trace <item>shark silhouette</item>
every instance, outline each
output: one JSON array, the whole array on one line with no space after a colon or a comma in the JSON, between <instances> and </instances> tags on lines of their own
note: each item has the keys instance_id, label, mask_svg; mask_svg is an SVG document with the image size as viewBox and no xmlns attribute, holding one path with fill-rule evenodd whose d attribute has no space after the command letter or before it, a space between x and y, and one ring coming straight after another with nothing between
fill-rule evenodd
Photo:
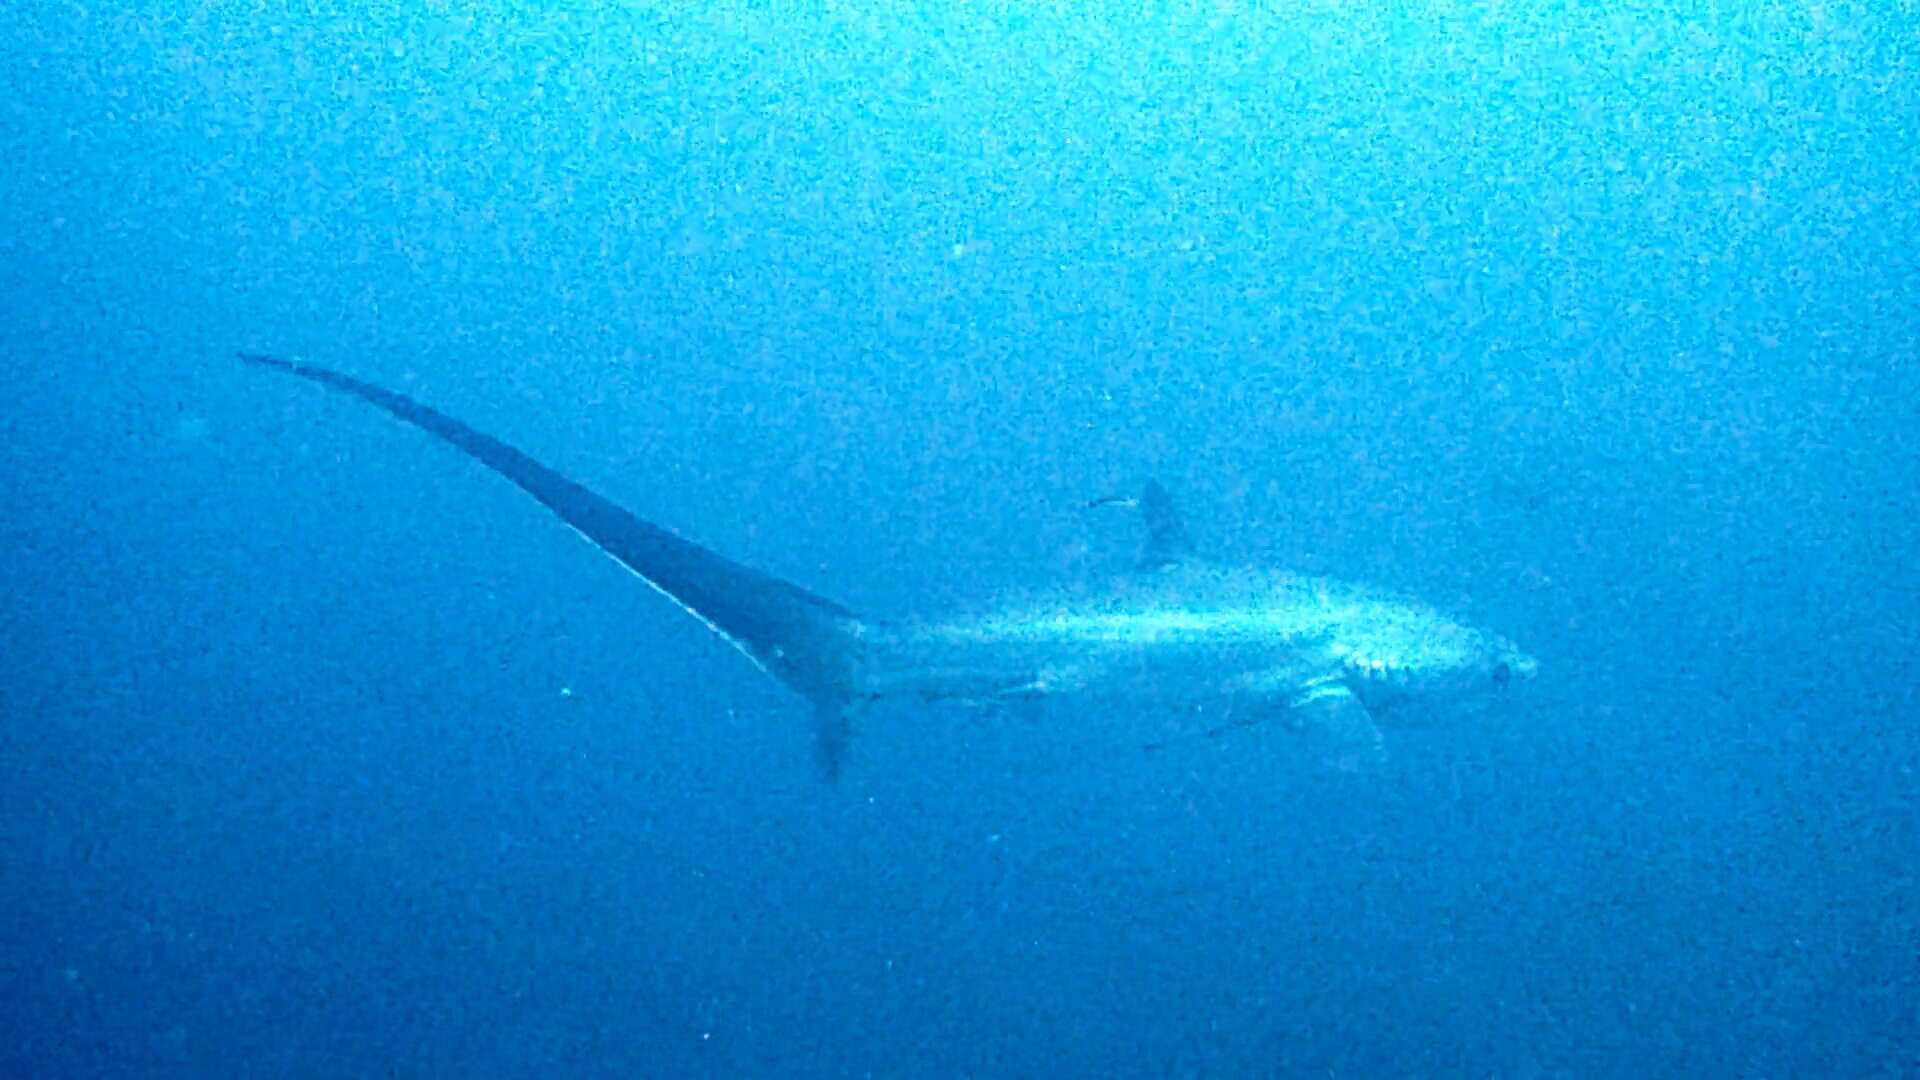
<instances>
[{"instance_id":1,"label":"shark silhouette","mask_svg":"<svg viewBox=\"0 0 1920 1080\"><path fill-rule=\"evenodd\" d=\"M991 704L1031 699L1079 698L1124 708L1187 709L1224 704L1226 719L1202 730L1208 736L1277 716L1331 740L1333 763L1351 769L1383 757L1384 741L1374 717L1418 699L1452 699L1496 689L1536 674L1537 662L1505 638L1468 626L1421 602L1364 585L1271 569L1225 565L1199 559L1172 500L1158 483L1149 482L1138 496L1097 499L1089 506L1122 505L1139 510L1148 531L1139 565L1104 589L1035 597L972 615L894 620L869 619L828 598L715 553L637 516L505 443L403 395L328 368L244 352L248 364L284 372L362 400L450 444L532 496L585 539L728 642L758 668L804 697L813 708L818 763L829 781L838 777L858 718L876 701L899 698Z\"/></svg>"}]
</instances>

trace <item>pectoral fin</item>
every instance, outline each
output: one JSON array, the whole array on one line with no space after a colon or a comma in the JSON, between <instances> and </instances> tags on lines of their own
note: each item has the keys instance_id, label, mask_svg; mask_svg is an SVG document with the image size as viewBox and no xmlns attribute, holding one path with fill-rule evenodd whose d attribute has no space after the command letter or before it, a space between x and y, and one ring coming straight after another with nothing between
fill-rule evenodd
<instances>
[{"instance_id":1,"label":"pectoral fin","mask_svg":"<svg viewBox=\"0 0 1920 1080\"><path fill-rule=\"evenodd\" d=\"M1385 739L1367 710L1346 684L1333 675L1302 680L1297 669L1283 667L1261 672L1237 681L1231 690L1224 717L1199 733L1209 739L1279 718L1282 724L1316 745L1324 764L1343 772L1358 772L1386 762ZM1148 750L1162 749L1174 740L1164 740L1146 744Z\"/></svg>"},{"instance_id":2,"label":"pectoral fin","mask_svg":"<svg viewBox=\"0 0 1920 1080\"><path fill-rule=\"evenodd\" d=\"M1384 737L1365 707L1344 683L1332 680L1311 683L1292 698L1289 704L1290 714L1311 738L1322 744L1324 763L1343 772L1356 772L1383 764L1387 757Z\"/></svg>"}]
</instances>

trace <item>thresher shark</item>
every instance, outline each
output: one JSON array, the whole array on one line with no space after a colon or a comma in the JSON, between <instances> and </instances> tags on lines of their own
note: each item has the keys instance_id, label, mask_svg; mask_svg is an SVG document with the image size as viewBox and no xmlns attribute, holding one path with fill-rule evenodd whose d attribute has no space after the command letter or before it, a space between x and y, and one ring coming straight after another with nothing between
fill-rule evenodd
<instances>
[{"instance_id":1,"label":"thresher shark","mask_svg":"<svg viewBox=\"0 0 1920 1080\"><path fill-rule=\"evenodd\" d=\"M522 489L593 545L724 639L756 666L806 699L813 711L818 762L828 780L838 777L859 719L882 699L998 704L1035 699L1088 701L1119 709L1211 711L1206 736L1276 718L1289 728L1320 737L1329 762L1351 770L1383 758L1385 743L1376 721L1421 700L1443 702L1493 691L1535 674L1537 662L1503 637L1471 627L1421 602L1368 586L1279 570L1216 563L1198 557L1173 502L1156 482L1134 497L1102 499L1091 504L1132 506L1144 520L1147 536L1138 566L1104 586L1026 598L976 615L877 619L707 549L630 512L513 447L406 396L328 368L244 352L248 364L284 372L362 400L442 440Z\"/></svg>"}]
</instances>

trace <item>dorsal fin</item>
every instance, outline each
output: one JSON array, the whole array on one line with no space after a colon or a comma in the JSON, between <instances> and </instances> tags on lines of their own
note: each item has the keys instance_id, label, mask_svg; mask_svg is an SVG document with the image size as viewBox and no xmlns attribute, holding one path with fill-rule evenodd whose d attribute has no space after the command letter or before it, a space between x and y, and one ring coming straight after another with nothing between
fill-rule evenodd
<instances>
[{"instance_id":1,"label":"dorsal fin","mask_svg":"<svg viewBox=\"0 0 1920 1080\"><path fill-rule=\"evenodd\" d=\"M1154 570L1179 563L1191 556L1193 551L1192 542L1178 511L1166 490L1157 480L1149 479L1138 497L1112 496L1094 500L1088 504L1088 508L1116 505L1139 509L1147 529L1147 536L1139 562L1141 570Z\"/></svg>"}]
</instances>

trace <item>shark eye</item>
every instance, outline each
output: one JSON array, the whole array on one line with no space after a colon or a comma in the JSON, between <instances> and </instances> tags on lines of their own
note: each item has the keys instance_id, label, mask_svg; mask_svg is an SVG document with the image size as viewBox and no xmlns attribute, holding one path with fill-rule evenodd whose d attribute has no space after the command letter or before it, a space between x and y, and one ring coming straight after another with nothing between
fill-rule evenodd
<instances>
[{"instance_id":1,"label":"shark eye","mask_svg":"<svg viewBox=\"0 0 1920 1080\"><path fill-rule=\"evenodd\" d=\"M1508 663L1503 661L1497 664L1492 671L1492 679L1497 686L1506 686L1511 682L1513 675L1511 667Z\"/></svg>"}]
</instances>

